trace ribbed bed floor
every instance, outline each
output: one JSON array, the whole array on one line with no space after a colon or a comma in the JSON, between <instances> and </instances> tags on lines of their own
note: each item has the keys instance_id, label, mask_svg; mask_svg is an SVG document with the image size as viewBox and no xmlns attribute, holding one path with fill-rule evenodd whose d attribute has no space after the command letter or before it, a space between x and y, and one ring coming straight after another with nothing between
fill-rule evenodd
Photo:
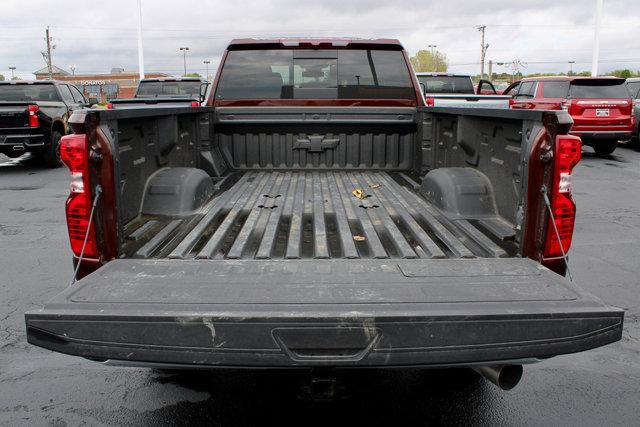
<instances>
[{"instance_id":1,"label":"ribbed bed floor","mask_svg":"<svg viewBox=\"0 0 640 427\"><path fill-rule=\"evenodd\" d=\"M390 258L449 258L506 257L513 232L505 222L498 219L472 220L449 220L430 204L411 190L408 181L404 186L402 175L384 172L295 172L250 171L244 174L232 187L209 202L199 213L186 218L153 217L143 216L131 222L125 229L126 241L125 252L128 256L142 258L209 259ZM353 195L358 188L365 194Z\"/></svg>"}]
</instances>

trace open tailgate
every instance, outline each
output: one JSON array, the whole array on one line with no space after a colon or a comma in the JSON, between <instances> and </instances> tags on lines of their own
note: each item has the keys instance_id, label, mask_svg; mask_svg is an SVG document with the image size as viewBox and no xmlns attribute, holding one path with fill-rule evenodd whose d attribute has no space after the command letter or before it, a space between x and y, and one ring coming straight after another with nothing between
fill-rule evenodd
<instances>
[{"instance_id":1,"label":"open tailgate","mask_svg":"<svg viewBox=\"0 0 640 427\"><path fill-rule=\"evenodd\" d=\"M29 343L56 351L103 361L130 364L214 365L246 367L331 365L336 366L468 365L485 362L514 361L522 362L590 349L620 340L624 311L604 305L599 299L583 293L567 280L529 259L421 260L150 260L130 259L113 261L58 295L42 308L25 314Z\"/></svg>"}]
</instances>

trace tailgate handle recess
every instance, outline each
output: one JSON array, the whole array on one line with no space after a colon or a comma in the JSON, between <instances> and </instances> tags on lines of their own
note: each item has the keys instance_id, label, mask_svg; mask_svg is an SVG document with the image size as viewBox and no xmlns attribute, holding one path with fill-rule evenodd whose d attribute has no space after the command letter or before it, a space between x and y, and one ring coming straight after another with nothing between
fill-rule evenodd
<instances>
[{"instance_id":1,"label":"tailgate handle recess","mask_svg":"<svg viewBox=\"0 0 640 427\"><path fill-rule=\"evenodd\" d=\"M305 362L334 362L339 361L350 362L362 360L378 343L382 335L380 329L373 327L327 327L321 328L295 327L293 328L277 328L272 331L273 337L282 350L294 361Z\"/></svg>"}]
</instances>

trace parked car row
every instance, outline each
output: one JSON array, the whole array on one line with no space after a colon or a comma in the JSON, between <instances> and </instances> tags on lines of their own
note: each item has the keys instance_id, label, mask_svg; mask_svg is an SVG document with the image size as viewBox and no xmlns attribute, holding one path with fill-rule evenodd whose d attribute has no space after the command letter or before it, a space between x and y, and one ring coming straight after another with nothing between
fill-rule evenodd
<instances>
[{"instance_id":1,"label":"parked car row","mask_svg":"<svg viewBox=\"0 0 640 427\"><path fill-rule=\"evenodd\" d=\"M554 76L525 78L511 84L499 93L491 83L482 80L474 87L470 75L440 73L417 73L426 104L433 107L473 106L482 107L536 110L566 110L573 118L573 125L570 133L580 137L585 145L591 146L598 155L609 155L614 152L619 141L627 142L638 139L638 125L640 110L637 105L640 91L640 79L627 79L608 77Z\"/></svg>"},{"instance_id":2,"label":"parked car row","mask_svg":"<svg viewBox=\"0 0 640 427\"><path fill-rule=\"evenodd\" d=\"M504 82L497 82L499 89L491 82L482 80L475 86L470 75L446 73L416 73L426 106L441 107L460 107L567 110L574 122L571 134L580 136L584 144L591 146L598 155L609 155L615 150L619 141L638 141L640 110L637 104L640 97L640 78L626 80L621 78L564 76L525 78L504 88ZM67 82L45 81L13 81L0 83L0 153L12 157L18 157L30 151L48 167L60 166L59 139L70 131L66 121L73 110L93 106L98 100L87 100L76 86ZM171 78L142 79L133 98L112 100L106 107L110 109L189 106L197 107L205 104L211 84L203 78ZM313 79L324 78L325 71L321 70ZM314 80L303 85L318 84Z\"/></svg>"},{"instance_id":3,"label":"parked car row","mask_svg":"<svg viewBox=\"0 0 640 427\"><path fill-rule=\"evenodd\" d=\"M41 164L48 167L57 167L61 165L60 150L60 138L72 132L68 120L74 110L96 107L97 99L87 99L75 85L67 82L41 80L39 81L16 81L0 82L0 153L12 158L20 157L26 153L32 153ZM142 79L138 86L135 96L131 99L116 99L107 104L108 109L191 106L198 107L205 101L210 82L200 78L156 78L154 79Z\"/></svg>"}]
</instances>

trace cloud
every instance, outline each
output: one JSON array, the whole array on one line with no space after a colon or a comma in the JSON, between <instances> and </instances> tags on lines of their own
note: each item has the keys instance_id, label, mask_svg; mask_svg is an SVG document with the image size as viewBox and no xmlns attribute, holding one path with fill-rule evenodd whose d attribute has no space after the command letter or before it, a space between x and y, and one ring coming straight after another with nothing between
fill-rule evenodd
<instances>
[{"instance_id":1,"label":"cloud","mask_svg":"<svg viewBox=\"0 0 640 427\"><path fill-rule=\"evenodd\" d=\"M229 2L225 1L160 0L143 0L145 63L146 70L179 74L182 70L181 46L188 46L187 71L204 73L204 60L210 60L214 69L228 41L235 37L324 36L390 37L400 39L411 53L434 43L448 56L452 71L477 73L479 68L480 36L475 26L487 24L488 60L509 61L518 58L527 65L526 72L566 71L569 59L575 61L574 70L589 70L593 38L593 13L595 0L573 1L539 0L508 2L493 0L474 1L450 0L427 1L337 0L310 2L287 0ZM44 30L49 24L56 46L53 56L55 64L63 68L76 64L76 73L107 72L114 66L137 70L136 5L135 0L113 0L99 4L64 0L55 1L31 0L27 11L22 1L4 0L0 22L0 73L9 74L8 66L16 66L19 75L30 78L33 71L45 65L40 52L45 47ZM635 0L605 0L604 22L601 40L601 70L620 68L640 69L640 46L636 39L640 29L640 11Z\"/></svg>"}]
</instances>

